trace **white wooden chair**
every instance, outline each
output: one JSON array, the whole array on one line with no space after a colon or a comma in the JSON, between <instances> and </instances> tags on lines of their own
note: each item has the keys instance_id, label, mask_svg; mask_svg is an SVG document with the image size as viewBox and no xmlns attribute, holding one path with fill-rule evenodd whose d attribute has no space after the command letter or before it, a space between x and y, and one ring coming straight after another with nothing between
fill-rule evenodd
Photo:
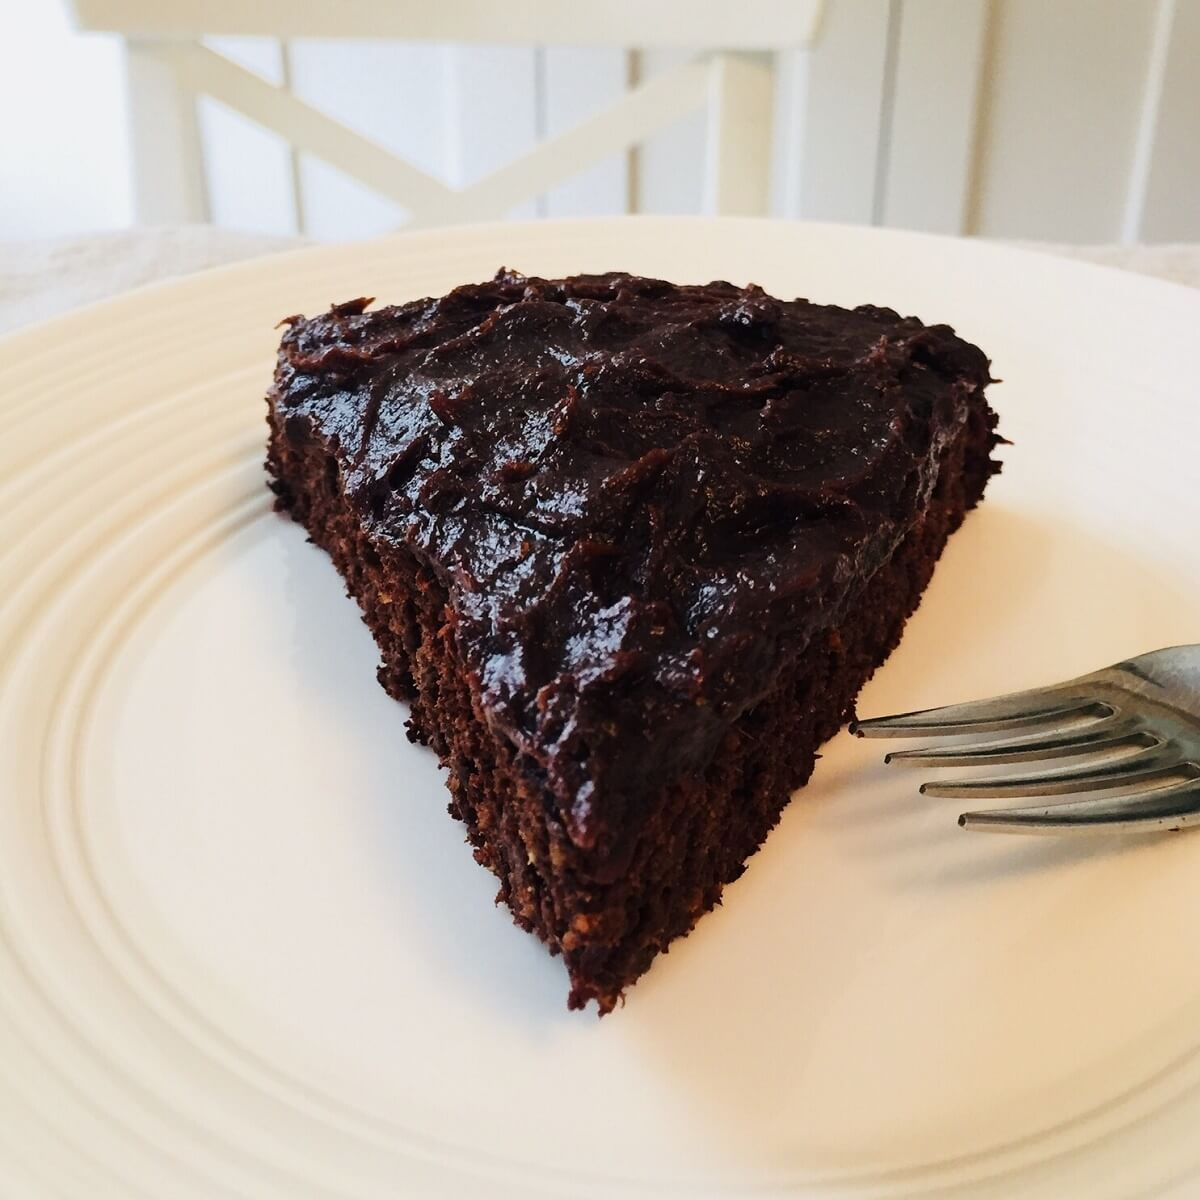
<instances>
[{"instance_id":1,"label":"white wooden chair","mask_svg":"<svg viewBox=\"0 0 1200 1200\"><path fill-rule=\"evenodd\" d=\"M765 214L769 199L773 80L771 51L808 46L815 36L824 0L606 0L588 5L578 0L227 0L67 0L80 30L121 34L126 41L137 218L144 223L204 221L209 211L195 99L205 94L280 135L296 150L314 155L404 208L410 227L494 218L613 154L625 151L691 111L707 110L703 207L711 213ZM278 87L202 44L201 38L221 35L296 38L361 38L471 43L680 48L695 52L681 65L625 92L614 104L464 188L455 189L295 96L286 84ZM295 154L291 155L292 188L299 189Z\"/></svg>"}]
</instances>

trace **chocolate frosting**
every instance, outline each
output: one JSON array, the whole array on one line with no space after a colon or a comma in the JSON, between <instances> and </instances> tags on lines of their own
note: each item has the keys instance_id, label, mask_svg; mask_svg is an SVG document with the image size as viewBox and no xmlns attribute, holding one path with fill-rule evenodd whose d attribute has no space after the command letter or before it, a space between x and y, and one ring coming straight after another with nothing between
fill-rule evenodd
<instances>
[{"instance_id":1,"label":"chocolate frosting","mask_svg":"<svg viewBox=\"0 0 1200 1200\"><path fill-rule=\"evenodd\" d=\"M492 730L516 743L577 848L610 858L625 825L665 786L708 765L729 725L769 691L783 666L841 618L846 605L912 526L935 483L938 449L966 418L968 397L989 382L988 360L946 326L928 326L879 307L842 308L774 299L755 286L683 286L622 274L543 280L502 270L492 282L459 288L442 298L371 310L364 298L311 319L290 318L279 356L275 393L290 437L321 437L336 448L343 486L374 538L416 554L449 588L461 652L478 685Z\"/></svg>"}]
</instances>

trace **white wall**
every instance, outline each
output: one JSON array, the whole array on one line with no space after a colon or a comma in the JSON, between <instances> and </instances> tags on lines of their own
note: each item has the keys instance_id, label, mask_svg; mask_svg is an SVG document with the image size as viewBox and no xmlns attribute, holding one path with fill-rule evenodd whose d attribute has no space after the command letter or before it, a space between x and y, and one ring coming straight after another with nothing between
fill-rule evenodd
<instances>
[{"instance_id":1,"label":"white wall","mask_svg":"<svg viewBox=\"0 0 1200 1200\"><path fill-rule=\"evenodd\" d=\"M0 237L19 238L128 226L132 215L120 46L116 39L102 36L85 38L72 33L59 0L0 0Z\"/></svg>"},{"instance_id":2,"label":"white wall","mask_svg":"<svg viewBox=\"0 0 1200 1200\"><path fill-rule=\"evenodd\" d=\"M1200 0L830 0L816 48L776 55L774 211L781 215L878 223L937 231L1088 242L1200 238ZM466 184L617 97L629 82L647 79L685 57L669 51L302 41L224 38L209 44L356 129L452 184ZM71 33L58 0L0 0L0 237L21 237L120 226L132 219L120 49L110 38ZM200 111L212 219L231 228L332 238L370 235L401 223L403 211L319 161L300 155L293 187L291 150L278 139L207 99ZM517 217L623 211L686 212L700 209L704 118L698 113L656 136L633 155L620 155L513 211Z\"/></svg>"}]
</instances>

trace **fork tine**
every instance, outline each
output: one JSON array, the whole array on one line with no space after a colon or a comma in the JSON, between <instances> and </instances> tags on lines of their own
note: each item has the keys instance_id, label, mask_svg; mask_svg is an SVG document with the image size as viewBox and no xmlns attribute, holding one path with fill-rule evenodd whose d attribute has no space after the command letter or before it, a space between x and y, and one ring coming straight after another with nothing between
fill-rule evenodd
<instances>
[{"instance_id":1,"label":"fork tine","mask_svg":"<svg viewBox=\"0 0 1200 1200\"><path fill-rule=\"evenodd\" d=\"M1156 745L1125 756L1114 762L1043 773L1028 773L1014 776L926 783L921 785L920 792L931 796L950 798L996 797L1026 797L1056 795L1129 786L1134 791L1147 790L1140 785L1167 781L1173 776L1197 774L1195 769L1179 759L1170 757L1165 747Z\"/></svg>"},{"instance_id":2,"label":"fork tine","mask_svg":"<svg viewBox=\"0 0 1200 1200\"><path fill-rule=\"evenodd\" d=\"M1106 717L1115 714L1112 706L1080 693L1057 687L1035 689L954 705L851 722L849 732L862 737L950 736L958 734L999 731L1080 716Z\"/></svg>"},{"instance_id":3,"label":"fork tine","mask_svg":"<svg viewBox=\"0 0 1200 1200\"><path fill-rule=\"evenodd\" d=\"M940 748L928 747L888 753L884 763L928 767L981 766L1031 761L1088 753L1110 752L1127 748L1153 746L1160 740L1131 722L1112 717L1088 723L1048 735L1044 734Z\"/></svg>"},{"instance_id":4,"label":"fork tine","mask_svg":"<svg viewBox=\"0 0 1200 1200\"><path fill-rule=\"evenodd\" d=\"M1047 806L963 813L958 822L964 829L994 832L1038 833L1089 832L1153 832L1182 829L1200 824L1200 781L1194 779L1140 794L1111 796Z\"/></svg>"}]
</instances>

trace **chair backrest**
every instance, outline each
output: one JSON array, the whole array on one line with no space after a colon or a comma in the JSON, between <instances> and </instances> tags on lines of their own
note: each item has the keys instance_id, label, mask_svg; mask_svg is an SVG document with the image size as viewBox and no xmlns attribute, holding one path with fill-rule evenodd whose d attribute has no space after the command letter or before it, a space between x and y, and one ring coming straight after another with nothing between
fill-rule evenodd
<instances>
[{"instance_id":1,"label":"chair backrest","mask_svg":"<svg viewBox=\"0 0 1200 1200\"><path fill-rule=\"evenodd\" d=\"M291 147L291 182L298 199L301 186L295 152L311 153L404 208L408 227L493 218L616 153L636 145L691 111L707 111L703 207L714 213L758 214L767 212L771 167L772 57L768 52L810 45L818 28L824 0L738 0L608 0L595 6L552 0L458 0L431 5L425 0L253 0L68 0L81 30L117 33L126 38L137 215L142 222L205 220L209 210L196 108L197 96L210 96L284 138ZM681 49L693 52L676 67L631 87L605 108L463 188L454 188L294 95L287 81L274 85L203 44L203 37L268 35L286 45L294 38L363 38L519 45L540 44Z\"/></svg>"}]
</instances>

